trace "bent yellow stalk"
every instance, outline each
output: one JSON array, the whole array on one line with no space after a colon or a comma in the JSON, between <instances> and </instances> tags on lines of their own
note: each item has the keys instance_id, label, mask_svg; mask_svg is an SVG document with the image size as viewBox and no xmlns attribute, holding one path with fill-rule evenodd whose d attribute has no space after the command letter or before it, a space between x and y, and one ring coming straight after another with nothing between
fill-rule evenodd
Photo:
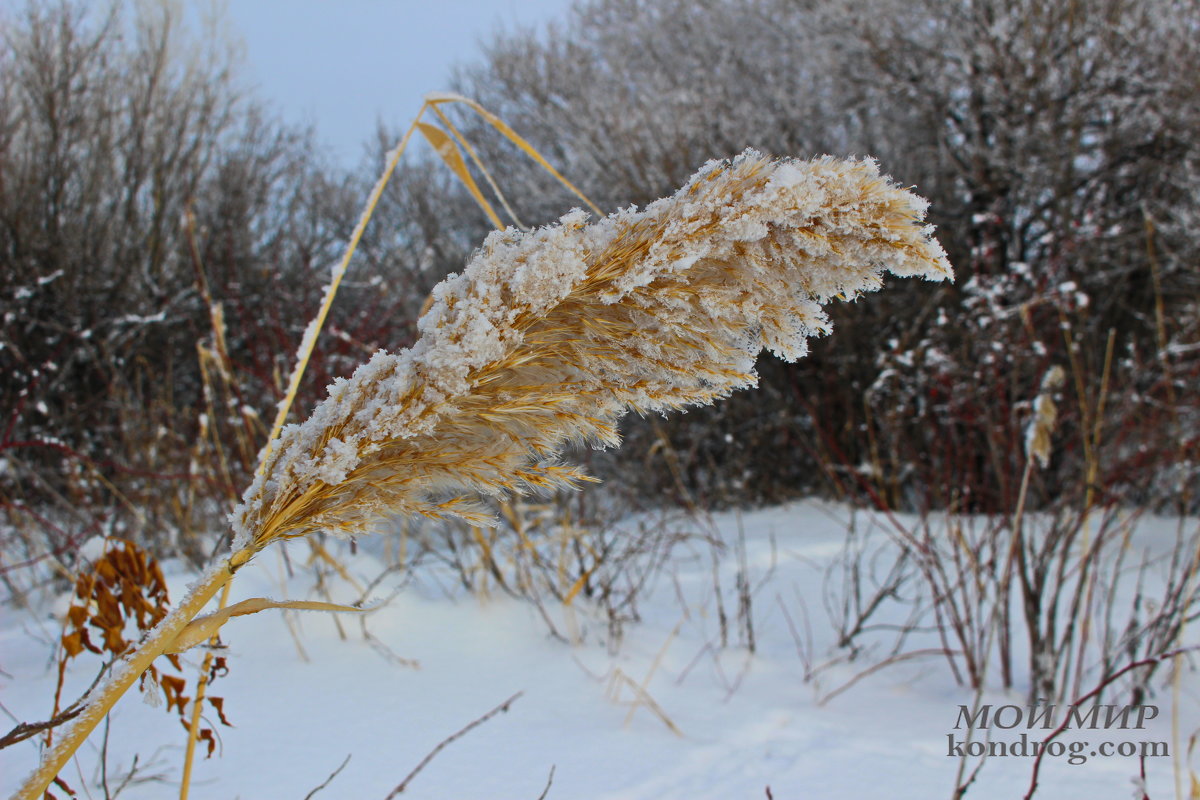
<instances>
[{"instance_id":1,"label":"bent yellow stalk","mask_svg":"<svg viewBox=\"0 0 1200 800\"><path fill-rule=\"evenodd\" d=\"M347 379L336 380L306 423L286 426L233 515L234 554L209 571L136 653L122 663L17 797L36 798L107 709L176 638L236 569L273 541L323 531L352 535L367 533L381 520L393 515L457 516L485 525L491 517L473 497L575 486L587 476L555 460L564 445L575 440L615 446L619 417L628 411L661 412L713 400L755 383L754 360L764 347L789 360L805 354L807 338L830 330L822 305L881 287L884 272L942 280L952 275L944 253L922 221L926 203L887 181L871 161L772 161L750 151L730 162L710 162L676 193L641 210L627 209L589 224L583 211L567 213L557 224L525 234L511 229L490 234L466 268L435 287L431 307L419 322L421 337L411 349L398 353L379 352Z\"/></svg>"}]
</instances>

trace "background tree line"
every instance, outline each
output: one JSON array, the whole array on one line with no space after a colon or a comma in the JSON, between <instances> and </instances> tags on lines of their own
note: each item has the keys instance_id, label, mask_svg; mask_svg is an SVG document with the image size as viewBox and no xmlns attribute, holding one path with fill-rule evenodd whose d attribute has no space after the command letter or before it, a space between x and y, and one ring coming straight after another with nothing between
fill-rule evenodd
<instances>
[{"instance_id":1,"label":"background tree line","mask_svg":"<svg viewBox=\"0 0 1200 800\"><path fill-rule=\"evenodd\" d=\"M712 408L666 419L629 420L620 452L585 455L596 473L645 502L758 503L814 492L901 508L1011 508L1025 467L1024 432L1043 374L1055 364L1067 370L1054 457L1031 486L1038 505L1090 499L1195 508L1200 342L1198 295L1200 4L1197 0L591 0L549 31L500 35L457 76L457 88L507 120L606 211L668 194L705 161L753 147L779 155L869 155L931 200L931 217L959 275L954 286L892 289L835 311L836 334L795 365L761 361L761 388ZM312 131L285 124L240 85L234 57L219 37L187 28L169 9L56 3L33 4L5 19L0 61L0 426L0 502L29 557L98 530L132 534L188 553L191 531L209 531L247 480L299 340L396 131L378 130L376 156L349 170L325 160ZM375 348L406 345L428 288L464 263L488 224L441 167L427 157L399 173L370 227L306 382L301 411ZM482 122L459 120L526 225L543 224L577 203Z\"/></svg>"}]
</instances>

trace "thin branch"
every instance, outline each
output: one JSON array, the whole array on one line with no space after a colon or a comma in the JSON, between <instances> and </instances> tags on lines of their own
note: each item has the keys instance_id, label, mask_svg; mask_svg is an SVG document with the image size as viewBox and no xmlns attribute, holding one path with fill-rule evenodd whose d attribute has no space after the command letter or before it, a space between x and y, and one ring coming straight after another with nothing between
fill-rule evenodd
<instances>
[{"instance_id":1,"label":"thin branch","mask_svg":"<svg viewBox=\"0 0 1200 800\"><path fill-rule=\"evenodd\" d=\"M1185 653L1200 649L1196 647L1186 647L1130 663L1104 680L1087 693L1075 699L1070 706L1078 706L1097 696L1108 686L1127 673L1139 668L1160 663ZM1063 733L1069 725L1072 716L1067 715L1059 726L1043 739L1034 762L1028 791L1022 800L1030 800L1036 791L1041 764L1046 751L1046 745Z\"/></svg>"},{"instance_id":2,"label":"thin branch","mask_svg":"<svg viewBox=\"0 0 1200 800\"><path fill-rule=\"evenodd\" d=\"M347 765L351 759L352 755L348 754L341 764L331 773L323 783L313 789L305 796L304 800L310 800L320 791L327 787Z\"/></svg>"},{"instance_id":3,"label":"thin branch","mask_svg":"<svg viewBox=\"0 0 1200 800\"><path fill-rule=\"evenodd\" d=\"M538 796L537 800L545 800L552 785L553 779L555 773L556 765L552 765L550 769L546 785L540 795Z\"/></svg>"},{"instance_id":4,"label":"thin branch","mask_svg":"<svg viewBox=\"0 0 1200 800\"><path fill-rule=\"evenodd\" d=\"M17 725L0 739L0 750L33 737L39 733L56 727L72 719L83 711L83 706L77 706L55 716L50 720L34 723L28 723L22 722Z\"/></svg>"},{"instance_id":5,"label":"thin branch","mask_svg":"<svg viewBox=\"0 0 1200 800\"><path fill-rule=\"evenodd\" d=\"M57 715L46 721L31 723L20 722L0 739L0 750L30 738L41 732L55 728L73 719L81 713L85 707L84 701L100 681L111 665L110 661L104 664L87 690L73 703Z\"/></svg>"},{"instance_id":6,"label":"thin branch","mask_svg":"<svg viewBox=\"0 0 1200 800\"><path fill-rule=\"evenodd\" d=\"M403 780L384 800L391 800L403 792L414 777L434 759L443 749L475 728L502 712L507 712L511 704L521 697L525 693L521 690L493 709L470 723L438 744Z\"/></svg>"},{"instance_id":7,"label":"thin branch","mask_svg":"<svg viewBox=\"0 0 1200 800\"><path fill-rule=\"evenodd\" d=\"M829 693L819 700L818 705L823 705L850 688L863 679L885 668L910 659L934 655L941 655L950 658L958 654L958 652L944 648L928 648L895 655L862 671L854 676L845 684Z\"/></svg>"}]
</instances>

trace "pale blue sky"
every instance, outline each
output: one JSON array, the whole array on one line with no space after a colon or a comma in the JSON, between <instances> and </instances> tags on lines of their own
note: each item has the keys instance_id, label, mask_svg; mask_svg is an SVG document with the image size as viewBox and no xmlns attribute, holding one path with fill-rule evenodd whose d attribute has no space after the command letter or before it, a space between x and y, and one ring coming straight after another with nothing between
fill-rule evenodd
<instances>
[{"instance_id":1,"label":"pale blue sky","mask_svg":"<svg viewBox=\"0 0 1200 800\"><path fill-rule=\"evenodd\" d=\"M551 19L565 19L572 0L254 0L229 0L226 11L233 32L245 42L245 76L258 87L259 96L275 104L288 120L314 122L320 136L339 160L349 165L359 160L364 142L373 134L377 117L395 126L407 124L419 109L424 93L446 90L452 64L474 58L479 52L479 43L498 27L543 25Z\"/></svg>"}]
</instances>

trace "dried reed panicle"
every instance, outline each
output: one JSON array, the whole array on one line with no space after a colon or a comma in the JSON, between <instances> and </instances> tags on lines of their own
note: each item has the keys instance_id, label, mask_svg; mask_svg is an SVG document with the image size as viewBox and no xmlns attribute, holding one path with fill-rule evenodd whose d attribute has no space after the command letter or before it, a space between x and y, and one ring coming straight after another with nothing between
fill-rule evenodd
<instances>
[{"instance_id":1,"label":"dried reed panicle","mask_svg":"<svg viewBox=\"0 0 1200 800\"><path fill-rule=\"evenodd\" d=\"M829 331L822 304L880 288L883 272L941 280L952 276L945 254L922 222L926 201L887 182L872 161L771 161L749 150L735 160L709 163L678 192L639 211L626 209L588 226L581 210L564 215L558 224L528 233L507 230L491 234L461 275L450 276L435 289L415 347L399 353L378 352L349 378L335 381L308 421L285 428L264 469L233 515L238 550L256 551L274 539L322 530L358 535L389 515L461 516L482 523L487 516L469 496L573 486L586 477L553 459L568 440L615 445L617 419L630 408L644 414L708 402L755 383L754 359L765 348L790 361L805 354L807 337Z\"/></svg>"},{"instance_id":2,"label":"dried reed panicle","mask_svg":"<svg viewBox=\"0 0 1200 800\"><path fill-rule=\"evenodd\" d=\"M1039 393L1033 404L1033 412L1026 429L1025 446L1028 460L1035 460L1043 469L1048 465L1051 453L1051 437L1057 423L1057 407L1052 396L1062 387L1065 380L1065 373L1062 367L1055 365L1049 369L1043 377Z\"/></svg>"}]
</instances>

